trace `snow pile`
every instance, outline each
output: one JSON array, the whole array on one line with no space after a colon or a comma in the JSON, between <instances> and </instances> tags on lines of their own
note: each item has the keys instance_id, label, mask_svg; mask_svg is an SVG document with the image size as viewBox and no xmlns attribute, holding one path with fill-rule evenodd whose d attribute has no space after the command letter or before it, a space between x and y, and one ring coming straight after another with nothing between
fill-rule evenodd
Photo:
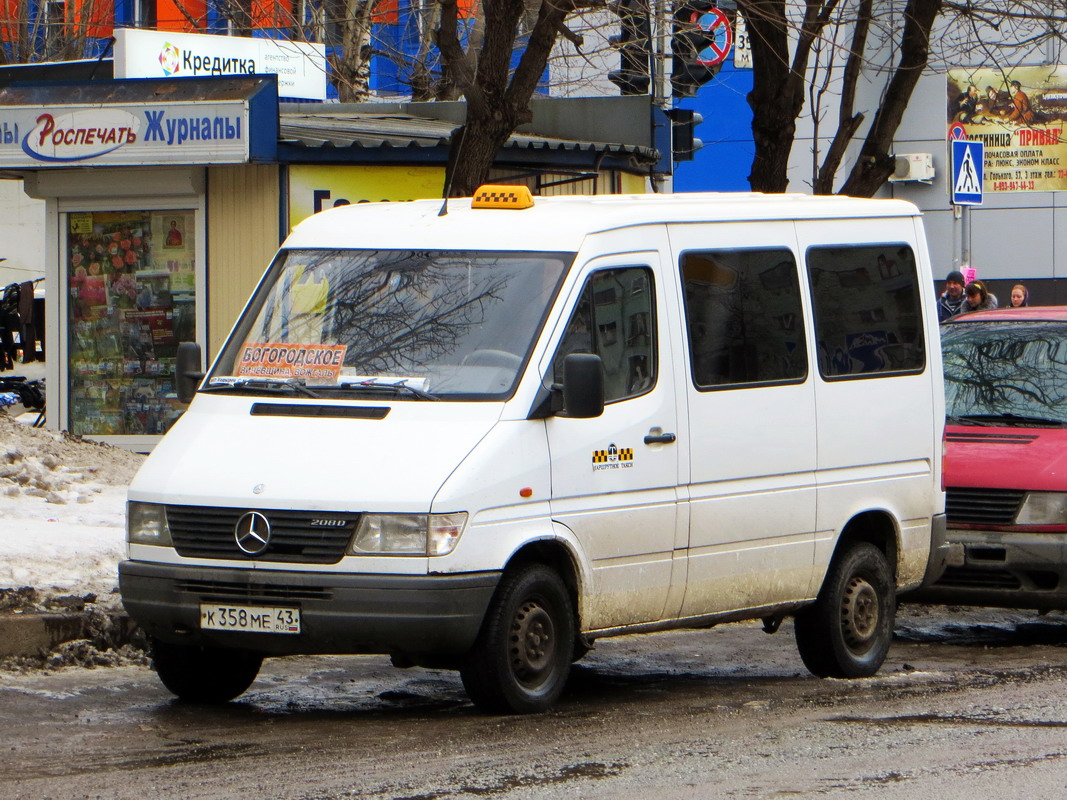
<instances>
[{"instance_id":1,"label":"snow pile","mask_svg":"<svg viewBox=\"0 0 1067 800\"><path fill-rule=\"evenodd\" d=\"M4 415L0 415L0 490L7 496L25 495L42 497L51 503L60 504L74 500L86 502L104 486L127 486L144 459L143 455L135 454L120 448L86 440L68 433L33 428Z\"/></svg>"},{"instance_id":2,"label":"snow pile","mask_svg":"<svg viewBox=\"0 0 1067 800\"><path fill-rule=\"evenodd\" d=\"M33 428L0 413L0 591L33 587L39 599L64 594L97 594L103 599L114 596L117 585L117 563L125 556L124 521L126 487L145 457L114 447L93 442L68 434Z\"/></svg>"}]
</instances>

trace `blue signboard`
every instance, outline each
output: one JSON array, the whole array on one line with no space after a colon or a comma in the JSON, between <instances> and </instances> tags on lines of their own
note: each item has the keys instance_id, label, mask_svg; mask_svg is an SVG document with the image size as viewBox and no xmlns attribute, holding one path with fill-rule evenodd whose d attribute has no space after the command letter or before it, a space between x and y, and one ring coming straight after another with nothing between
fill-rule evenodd
<instances>
[{"instance_id":1,"label":"blue signboard","mask_svg":"<svg viewBox=\"0 0 1067 800\"><path fill-rule=\"evenodd\" d=\"M950 142L952 150L952 203L956 205L982 205L983 199L984 144L976 141L962 140L954 140Z\"/></svg>"}]
</instances>

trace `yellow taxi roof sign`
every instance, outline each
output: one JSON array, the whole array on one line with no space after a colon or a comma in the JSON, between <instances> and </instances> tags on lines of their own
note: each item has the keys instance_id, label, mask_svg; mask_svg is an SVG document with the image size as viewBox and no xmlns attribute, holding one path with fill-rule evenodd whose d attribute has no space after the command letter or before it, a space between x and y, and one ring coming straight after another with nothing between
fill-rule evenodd
<instances>
[{"instance_id":1,"label":"yellow taxi roof sign","mask_svg":"<svg viewBox=\"0 0 1067 800\"><path fill-rule=\"evenodd\" d=\"M520 210L532 207L535 202L528 186L522 185L498 185L488 184L480 187L476 190L472 202L471 208L503 208Z\"/></svg>"}]
</instances>

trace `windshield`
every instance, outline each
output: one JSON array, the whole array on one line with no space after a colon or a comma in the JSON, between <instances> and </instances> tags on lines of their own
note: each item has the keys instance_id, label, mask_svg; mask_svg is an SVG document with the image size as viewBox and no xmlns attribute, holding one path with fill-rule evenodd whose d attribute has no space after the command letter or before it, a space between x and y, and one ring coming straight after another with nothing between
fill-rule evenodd
<instances>
[{"instance_id":1,"label":"windshield","mask_svg":"<svg viewBox=\"0 0 1067 800\"><path fill-rule=\"evenodd\" d=\"M966 423L968 418L1004 418L1004 423L1011 424L1013 416L1021 423L1032 422L1067 423L1067 324L1060 322L1020 322L998 321L948 324L942 327L947 415Z\"/></svg>"},{"instance_id":2,"label":"windshield","mask_svg":"<svg viewBox=\"0 0 1067 800\"><path fill-rule=\"evenodd\" d=\"M368 396L388 392L390 399L500 399L512 393L573 254L445 251L283 250L228 343L205 387L209 391L260 391L299 390L302 394Z\"/></svg>"}]
</instances>

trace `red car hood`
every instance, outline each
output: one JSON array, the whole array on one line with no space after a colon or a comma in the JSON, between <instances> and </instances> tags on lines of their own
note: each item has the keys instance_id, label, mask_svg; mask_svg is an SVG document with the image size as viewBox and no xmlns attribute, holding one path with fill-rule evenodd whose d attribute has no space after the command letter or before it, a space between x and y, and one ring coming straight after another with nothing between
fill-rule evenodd
<instances>
[{"instance_id":1,"label":"red car hood","mask_svg":"<svg viewBox=\"0 0 1067 800\"><path fill-rule=\"evenodd\" d=\"M1067 491L1067 429L1008 427L985 427L948 425L945 432L946 450L944 473L945 486L953 487L1000 488L1045 491Z\"/></svg>"}]
</instances>

